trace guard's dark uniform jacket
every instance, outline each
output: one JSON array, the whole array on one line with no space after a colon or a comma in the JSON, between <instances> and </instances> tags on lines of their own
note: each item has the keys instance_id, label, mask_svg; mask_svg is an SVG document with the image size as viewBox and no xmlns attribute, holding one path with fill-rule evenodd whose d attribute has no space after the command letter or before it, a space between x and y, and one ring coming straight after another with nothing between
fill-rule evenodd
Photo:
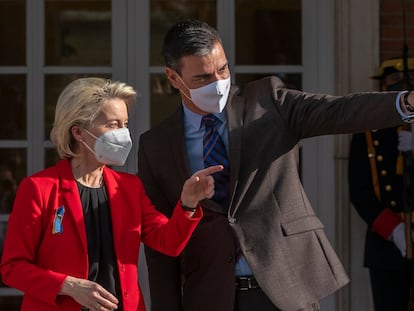
<instances>
[{"instance_id":1,"label":"guard's dark uniform jacket","mask_svg":"<svg viewBox=\"0 0 414 311\"><path fill-rule=\"evenodd\" d=\"M402 212L403 208L402 196L403 186L403 176L397 173L397 160L400 152L398 150L398 127L371 132L373 145L375 152L375 161L379 184L380 194L380 200L377 199L375 195L365 133L361 133L353 135L350 148L349 167L349 180L350 199L355 208L358 213L367 224L367 228L364 258L364 266L370 268L403 269L407 269L407 262L402 256L400 252L393 242L386 239L379 234L373 231L372 225L376 220L383 215L386 208L390 209L396 213Z\"/></svg>"}]
</instances>

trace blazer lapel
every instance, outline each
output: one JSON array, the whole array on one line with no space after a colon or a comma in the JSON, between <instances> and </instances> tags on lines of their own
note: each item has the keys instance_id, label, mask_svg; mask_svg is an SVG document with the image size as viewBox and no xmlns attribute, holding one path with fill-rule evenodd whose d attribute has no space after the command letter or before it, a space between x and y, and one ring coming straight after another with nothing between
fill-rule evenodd
<instances>
[{"instance_id":1,"label":"blazer lapel","mask_svg":"<svg viewBox=\"0 0 414 311\"><path fill-rule=\"evenodd\" d=\"M60 190L64 207L70 209L73 216L73 220L75 223L75 228L79 228L76 231L85 254L89 253L88 252L86 236L86 231L83 214L83 211L80 199L78 188L71 169L69 160L62 160L58 162L57 167L59 173L60 183Z\"/></svg>"},{"instance_id":2,"label":"blazer lapel","mask_svg":"<svg viewBox=\"0 0 414 311\"><path fill-rule=\"evenodd\" d=\"M119 255L119 247L122 236L122 232L126 232L123 229L123 219L129 215L122 213L130 207L124 209L125 203L124 199L122 195L117 195L119 186L117 181L113 173L109 168L105 167L103 173L104 182L106 186L106 190L110 204L109 204L111 212L112 232L114 243L115 252Z\"/></svg>"},{"instance_id":3,"label":"blazer lapel","mask_svg":"<svg viewBox=\"0 0 414 311\"><path fill-rule=\"evenodd\" d=\"M232 87L229 97L228 104L226 107L226 111L228 124L229 148L230 170L230 183L231 199L233 199L234 193L237 183L237 179L239 174L240 164L240 157L242 133L243 124L244 116L244 102L243 98L237 96L238 92L238 87Z\"/></svg>"},{"instance_id":4,"label":"blazer lapel","mask_svg":"<svg viewBox=\"0 0 414 311\"><path fill-rule=\"evenodd\" d=\"M184 124L183 119L182 108L180 107L175 113L170 120L171 121L169 135L167 138L167 148L166 152L171 155L172 161L179 175L180 185L184 183L186 179L188 179L191 174L190 171L188 158L186 150L185 140L184 135Z\"/></svg>"}]
</instances>

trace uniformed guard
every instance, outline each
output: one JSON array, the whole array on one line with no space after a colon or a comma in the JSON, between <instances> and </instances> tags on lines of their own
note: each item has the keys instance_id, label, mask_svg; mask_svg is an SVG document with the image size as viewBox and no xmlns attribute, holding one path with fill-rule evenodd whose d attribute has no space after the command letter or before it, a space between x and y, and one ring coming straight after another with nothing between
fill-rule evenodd
<instances>
[{"instance_id":1,"label":"uniformed guard","mask_svg":"<svg viewBox=\"0 0 414 311\"><path fill-rule=\"evenodd\" d=\"M378 130L353 135L350 148L349 165L349 186L351 202L360 216L367 224L364 257L364 266L369 269L370 280L375 311L407 311L410 293L410 288L413 284L413 277L408 268L408 263L406 259L405 228L402 216L403 206L403 179L402 158L399 144L411 144L410 132L400 127ZM403 70L403 58L385 60L378 69L376 75L371 77L380 81L380 91L387 91L414 90L414 58L408 58L408 79L404 79Z\"/></svg>"}]
</instances>

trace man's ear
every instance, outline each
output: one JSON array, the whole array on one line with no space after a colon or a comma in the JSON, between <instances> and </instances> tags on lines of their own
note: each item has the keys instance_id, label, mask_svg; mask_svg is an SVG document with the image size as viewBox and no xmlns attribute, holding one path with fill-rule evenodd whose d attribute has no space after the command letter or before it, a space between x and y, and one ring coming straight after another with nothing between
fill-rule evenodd
<instances>
[{"instance_id":1,"label":"man's ear","mask_svg":"<svg viewBox=\"0 0 414 311\"><path fill-rule=\"evenodd\" d=\"M167 78L170 83L174 88L179 89L180 83L181 82L179 76L178 78L178 73L174 70L172 68L166 67L165 69L165 73L167 77Z\"/></svg>"}]
</instances>

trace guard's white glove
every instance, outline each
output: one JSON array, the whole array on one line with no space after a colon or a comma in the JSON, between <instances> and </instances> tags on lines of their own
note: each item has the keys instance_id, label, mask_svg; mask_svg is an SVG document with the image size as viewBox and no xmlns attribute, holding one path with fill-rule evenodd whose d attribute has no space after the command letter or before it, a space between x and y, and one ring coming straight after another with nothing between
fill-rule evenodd
<instances>
[{"instance_id":1,"label":"guard's white glove","mask_svg":"<svg viewBox=\"0 0 414 311\"><path fill-rule=\"evenodd\" d=\"M406 257L406 245L405 228L405 224L402 222L396 226L393 231L390 237L390 239L395 245L398 248L401 253L402 257ZM414 242L414 234L412 231L412 238Z\"/></svg>"},{"instance_id":2,"label":"guard's white glove","mask_svg":"<svg viewBox=\"0 0 414 311\"><path fill-rule=\"evenodd\" d=\"M404 130L400 130L398 136L399 134L398 141L398 150L404 152L413 150L413 136L411 131Z\"/></svg>"}]
</instances>

